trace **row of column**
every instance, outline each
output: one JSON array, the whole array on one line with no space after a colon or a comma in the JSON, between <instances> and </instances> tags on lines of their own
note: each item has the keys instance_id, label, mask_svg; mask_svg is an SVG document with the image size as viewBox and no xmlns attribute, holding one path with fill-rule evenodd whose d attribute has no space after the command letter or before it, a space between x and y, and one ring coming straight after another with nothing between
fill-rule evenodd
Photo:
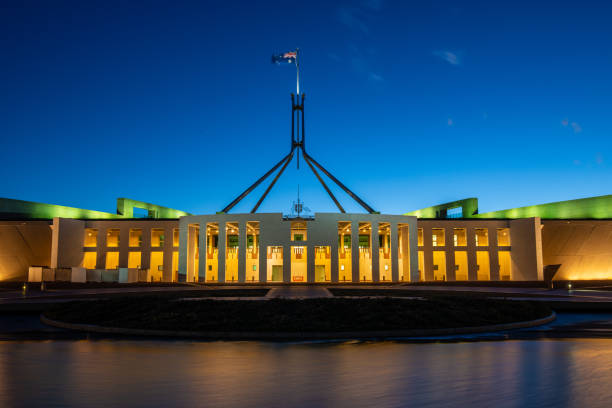
<instances>
[{"instance_id":1,"label":"row of column","mask_svg":"<svg viewBox=\"0 0 612 408\"><path fill-rule=\"evenodd\" d=\"M317 237L309 231L309 238L306 242L296 241L290 241L291 224L287 222L280 222L277 227L283 230L275 230L275 235L266 230L277 225L259 225L259 282L267 282L267 250L269 246L283 247L283 282L291 282L291 246L302 246L306 248L307 258L307 282L315 282L315 253L314 248L318 246L330 247L331 256L330 263L331 282L338 282L339 278L338 245L337 225L334 226L333 233L326 233L326 242L320 242L322 237ZM193 282L197 276L200 281L205 280L206 276L207 238L207 228L205 224L199 225L191 224L186 228L182 228L180 232L180 240L187 243L186 259L181 258L180 262L186 261L187 280ZM407 224L401 228L402 238L403 270L399 272L398 253L398 225L394 223L383 222L390 225L391 279L394 283L400 280L400 275L407 276L411 263L414 269L411 280L419 279L416 269L417 261L417 254L410 251L410 239L416 240L416 227L411 235ZM380 282L379 257L379 223L367 222L371 225L370 242L372 277L372 282ZM359 249L359 221L351 221L351 260L352 282L360 282L359 269L360 258ZM246 241L247 222L238 222L239 247L238 268L238 282L245 282L246 272L247 240ZM218 222L219 227L218 238L218 271L217 276L219 282L225 282L226 222ZM199 268L195 271L195 263L196 231L199 235ZM272 241L267 238L272 235L288 237L284 242Z\"/></svg>"},{"instance_id":2,"label":"row of column","mask_svg":"<svg viewBox=\"0 0 612 408\"><path fill-rule=\"evenodd\" d=\"M423 246L418 249L424 253L424 275L424 280L429 281L434 281L433 260L433 251L441 251L445 252L446 275L448 281L452 281L456 280L455 261L455 252L460 251L467 251L468 281L476 281L478 276L476 252L481 251L488 252L490 280L500 280L500 270L498 253L498 249L505 250L510 250L510 247L497 247L497 229L493 227L493 233L488 227L488 246L476 246L475 238L475 234L476 227L465 227L467 246L454 246L454 228L444 228L445 240L445 246L433 246L432 241L432 228L423 228Z\"/></svg>"}]
</instances>

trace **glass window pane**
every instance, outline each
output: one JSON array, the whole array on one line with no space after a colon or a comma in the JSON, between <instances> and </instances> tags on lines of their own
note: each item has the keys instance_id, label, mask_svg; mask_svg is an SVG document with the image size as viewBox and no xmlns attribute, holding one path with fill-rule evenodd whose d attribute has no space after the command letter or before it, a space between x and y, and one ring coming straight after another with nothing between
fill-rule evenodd
<instances>
[{"instance_id":1,"label":"glass window pane","mask_svg":"<svg viewBox=\"0 0 612 408\"><path fill-rule=\"evenodd\" d=\"M179 230L180 229L177 228L173 229L173 245L174 247L178 247L179 245Z\"/></svg>"},{"instance_id":2,"label":"glass window pane","mask_svg":"<svg viewBox=\"0 0 612 408\"><path fill-rule=\"evenodd\" d=\"M107 232L107 247L118 247L120 243L120 230L118 229L108 229Z\"/></svg>"},{"instance_id":3,"label":"glass window pane","mask_svg":"<svg viewBox=\"0 0 612 408\"><path fill-rule=\"evenodd\" d=\"M96 229L90 228L85 229L84 243L84 247L95 247L97 246L97 242L98 230Z\"/></svg>"},{"instance_id":4,"label":"glass window pane","mask_svg":"<svg viewBox=\"0 0 612 408\"><path fill-rule=\"evenodd\" d=\"M476 246L488 246L488 229L484 228L476 228L475 231L475 242Z\"/></svg>"},{"instance_id":5,"label":"glass window pane","mask_svg":"<svg viewBox=\"0 0 612 408\"><path fill-rule=\"evenodd\" d=\"M466 246L467 244L466 233L466 229L464 228L456 228L452 231L454 231L454 246Z\"/></svg>"},{"instance_id":6,"label":"glass window pane","mask_svg":"<svg viewBox=\"0 0 612 408\"><path fill-rule=\"evenodd\" d=\"M142 244L142 229L130 229L129 234L129 246L132 247L140 247Z\"/></svg>"},{"instance_id":7,"label":"glass window pane","mask_svg":"<svg viewBox=\"0 0 612 408\"><path fill-rule=\"evenodd\" d=\"M443 228L432 228L432 244L434 247L439 246L445 246L445 232Z\"/></svg>"},{"instance_id":8,"label":"glass window pane","mask_svg":"<svg viewBox=\"0 0 612 408\"><path fill-rule=\"evenodd\" d=\"M498 246L510 246L510 235L509 228L498 228L497 230L497 234Z\"/></svg>"},{"instance_id":9,"label":"glass window pane","mask_svg":"<svg viewBox=\"0 0 612 408\"><path fill-rule=\"evenodd\" d=\"M164 229L152 229L151 232L151 247L163 247L164 245Z\"/></svg>"}]
</instances>

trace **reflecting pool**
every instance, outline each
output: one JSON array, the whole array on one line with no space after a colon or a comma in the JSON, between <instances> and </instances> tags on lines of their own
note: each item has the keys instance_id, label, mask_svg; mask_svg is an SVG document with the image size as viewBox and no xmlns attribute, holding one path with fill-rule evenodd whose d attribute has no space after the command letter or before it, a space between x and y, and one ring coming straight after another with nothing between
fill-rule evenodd
<instances>
[{"instance_id":1,"label":"reflecting pool","mask_svg":"<svg viewBox=\"0 0 612 408\"><path fill-rule=\"evenodd\" d=\"M168 406L189 407L310 407L317 406L360 407L399 407L484 406L507 407L530 406L609 407L612 400L612 340L578 339L416 344L393 342L305 343L150 341L100 340L28 342L0 342L0 407L40 406L105 407L124 405L148 407Z\"/></svg>"}]
</instances>

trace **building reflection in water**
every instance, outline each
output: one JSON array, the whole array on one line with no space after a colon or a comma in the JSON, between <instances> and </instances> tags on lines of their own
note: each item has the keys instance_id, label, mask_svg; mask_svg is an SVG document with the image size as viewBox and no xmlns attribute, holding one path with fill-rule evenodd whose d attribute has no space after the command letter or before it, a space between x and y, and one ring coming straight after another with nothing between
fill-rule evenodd
<instances>
[{"instance_id":1,"label":"building reflection in water","mask_svg":"<svg viewBox=\"0 0 612 408\"><path fill-rule=\"evenodd\" d=\"M150 406L265 407L289 406L296 407L329 406L354 407L429 406L608 406L612 398L612 351L609 340L546 340L434 344L412 344L388 342L323 343L303 344L245 342L119 341L0 342L0 406L49 406L51 401L57 405L103 407L122 405Z\"/></svg>"}]
</instances>

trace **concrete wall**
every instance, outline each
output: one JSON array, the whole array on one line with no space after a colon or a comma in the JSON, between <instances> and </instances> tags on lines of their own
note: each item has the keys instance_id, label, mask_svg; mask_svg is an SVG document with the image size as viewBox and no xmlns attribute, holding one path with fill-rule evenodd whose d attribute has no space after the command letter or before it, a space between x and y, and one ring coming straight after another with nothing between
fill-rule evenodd
<instances>
[{"instance_id":1,"label":"concrete wall","mask_svg":"<svg viewBox=\"0 0 612 408\"><path fill-rule=\"evenodd\" d=\"M612 220L542 220L543 259L544 265L562 265L553 279L558 280L603 279L612 279Z\"/></svg>"},{"instance_id":2,"label":"concrete wall","mask_svg":"<svg viewBox=\"0 0 612 408\"><path fill-rule=\"evenodd\" d=\"M0 221L0 281L14 280L27 281L28 270L29 266L35 265L48 267L50 263L52 233L50 221Z\"/></svg>"},{"instance_id":3,"label":"concrete wall","mask_svg":"<svg viewBox=\"0 0 612 408\"><path fill-rule=\"evenodd\" d=\"M53 232L52 237L52 244L50 266L52 268L60 268L77 266L81 266L83 258L84 221L72 219L60 218L54 218L52 228Z\"/></svg>"},{"instance_id":4,"label":"concrete wall","mask_svg":"<svg viewBox=\"0 0 612 408\"><path fill-rule=\"evenodd\" d=\"M543 280L543 268L541 224L540 218L536 218L519 219L510 221L512 246L511 256L513 272L514 280ZM514 273L516 267L517 274Z\"/></svg>"}]
</instances>

